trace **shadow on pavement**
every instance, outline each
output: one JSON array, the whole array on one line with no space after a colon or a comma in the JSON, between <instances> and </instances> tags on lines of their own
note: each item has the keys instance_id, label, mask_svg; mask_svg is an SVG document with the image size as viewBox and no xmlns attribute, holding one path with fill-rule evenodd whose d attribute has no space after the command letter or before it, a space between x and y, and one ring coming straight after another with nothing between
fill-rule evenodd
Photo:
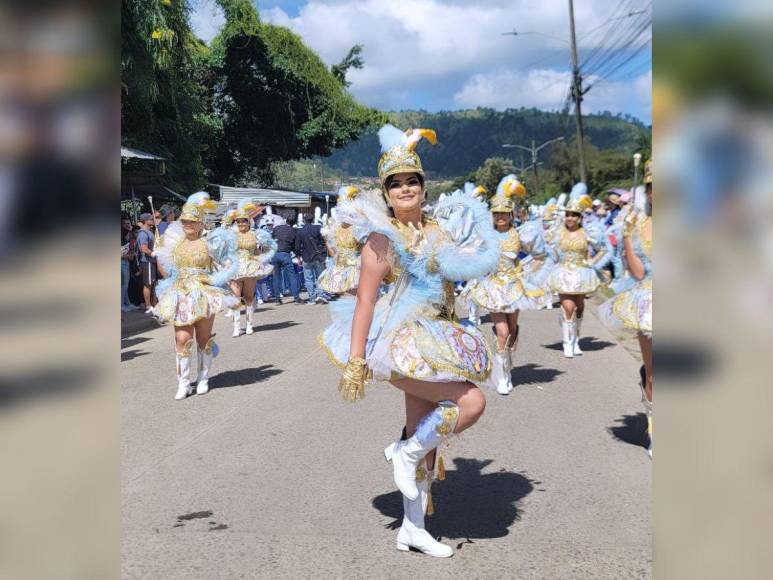
<instances>
[{"instance_id":1,"label":"shadow on pavement","mask_svg":"<svg viewBox=\"0 0 773 580\"><path fill-rule=\"evenodd\" d=\"M135 338L121 338L121 348L128 348L142 343L151 340L146 337L137 337Z\"/></svg>"},{"instance_id":2,"label":"shadow on pavement","mask_svg":"<svg viewBox=\"0 0 773 580\"><path fill-rule=\"evenodd\" d=\"M253 325L253 330L255 333L269 331L286 329L301 324L293 321L284 321L284 322L268 324L260 325Z\"/></svg>"},{"instance_id":3,"label":"shadow on pavement","mask_svg":"<svg viewBox=\"0 0 773 580\"><path fill-rule=\"evenodd\" d=\"M533 490L535 482L520 474L504 471L483 474L482 470L493 461L457 458L454 462L456 470L447 470L445 481L435 482L432 487L435 515L426 519L427 529L435 536L439 535L451 539L466 539L455 548L460 549L463 544L479 538L496 538L508 535L508 528L521 516L516 504ZM374 497L372 505L383 514L395 519L386 526L390 529L400 528L403 515L402 496L398 491Z\"/></svg>"},{"instance_id":4,"label":"shadow on pavement","mask_svg":"<svg viewBox=\"0 0 773 580\"><path fill-rule=\"evenodd\" d=\"M131 349L133 350L121 351L121 362L125 362L144 355L149 354L145 351L141 351L137 349Z\"/></svg>"},{"instance_id":5,"label":"shadow on pavement","mask_svg":"<svg viewBox=\"0 0 773 580\"><path fill-rule=\"evenodd\" d=\"M238 370L226 371L215 375L209 380L210 389L226 388L240 386L249 385L265 381L274 376L280 374L285 371L269 365L263 365L259 367L249 368L243 368Z\"/></svg>"},{"instance_id":6,"label":"shadow on pavement","mask_svg":"<svg viewBox=\"0 0 773 580\"><path fill-rule=\"evenodd\" d=\"M557 376L565 373L566 371L550 368L544 368L537 364L530 363L514 368L511 374L512 382L515 387L522 385L544 384L554 381Z\"/></svg>"},{"instance_id":7,"label":"shadow on pavement","mask_svg":"<svg viewBox=\"0 0 773 580\"><path fill-rule=\"evenodd\" d=\"M582 350L590 352L602 350L606 348L616 346L616 343L596 339L595 337L580 338L579 345ZM563 348L562 342L558 342L542 346L545 348L561 351Z\"/></svg>"},{"instance_id":8,"label":"shadow on pavement","mask_svg":"<svg viewBox=\"0 0 773 580\"><path fill-rule=\"evenodd\" d=\"M645 413L638 413L635 415L625 415L621 418L614 421L620 425L608 427L607 430L615 439L631 445L643 447L644 449L648 449L649 439L647 433L647 419Z\"/></svg>"}]
</instances>

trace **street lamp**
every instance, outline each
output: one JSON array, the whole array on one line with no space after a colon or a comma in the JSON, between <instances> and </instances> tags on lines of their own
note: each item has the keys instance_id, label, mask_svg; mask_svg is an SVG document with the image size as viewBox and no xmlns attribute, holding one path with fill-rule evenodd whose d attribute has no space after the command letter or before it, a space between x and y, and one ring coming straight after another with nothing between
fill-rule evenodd
<instances>
[{"instance_id":1,"label":"street lamp","mask_svg":"<svg viewBox=\"0 0 773 580\"><path fill-rule=\"evenodd\" d=\"M535 188L539 193L539 181L537 167L540 163L538 163L538 154L540 150L549 145L559 141L563 141L565 137L558 137L543 143L539 146L535 148L535 142L533 139L530 147L528 147L516 144L503 144L502 148L518 148L527 151L531 154L531 167L534 171L535 183Z\"/></svg>"}]
</instances>

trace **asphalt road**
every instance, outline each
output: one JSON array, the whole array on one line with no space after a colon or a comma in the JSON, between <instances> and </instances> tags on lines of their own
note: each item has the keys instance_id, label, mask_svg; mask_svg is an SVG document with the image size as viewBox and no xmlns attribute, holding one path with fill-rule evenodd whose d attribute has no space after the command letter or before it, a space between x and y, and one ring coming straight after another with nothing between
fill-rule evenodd
<instances>
[{"instance_id":1,"label":"asphalt road","mask_svg":"<svg viewBox=\"0 0 773 580\"><path fill-rule=\"evenodd\" d=\"M637 384L639 361L600 324L589 304L584 325L583 357L563 359L556 311L523 312L514 391L507 398L490 391L486 412L478 424L455 440L446 452L447 479L433 486L436 514L429 522L430 531L455 547L456 555L447 561L394 549L403 506L382 453L383 447L399 435L404 420L401 393L387 384L370 385L366 399L354 405L341 402L336 387L339 375L315 340L329 318L325 306L261 306L254 335L231 338L231 320L219 315L216 325L221 352L213 367L210 393L177 402L172 334L170 328L157 328L122 338L123 494L123 575L127 578L535 578L650 578L651 572L650 493L652 463L645 453L644 421Z\"/></svg>"}]
</instances>

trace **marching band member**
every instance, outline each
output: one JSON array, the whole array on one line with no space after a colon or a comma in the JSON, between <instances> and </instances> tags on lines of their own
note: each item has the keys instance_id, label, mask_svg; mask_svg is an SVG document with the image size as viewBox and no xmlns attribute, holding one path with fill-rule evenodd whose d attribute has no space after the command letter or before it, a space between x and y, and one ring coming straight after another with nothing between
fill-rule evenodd
<instances>
[{"instance_id":1,"label":"marching band member","mask_svg":"<svg viewBox=\"0 0 773 580\"><path fill-rule=\"evenodd\" d=\"M168 226L155 250L160 270L165 277L158 285L158 302L152 312L160 322L174 325L178 385L175 399L183 399L192 393L192 362L194 339L198 347L197 352L198 382L196 388L197 394L206 394L209 389L210 366L218 353L218 347L212 336L215 313L237 305L238 301L226 287L238 270L235 234L222 227L213 230L204 239L202 235L206 210L214 210L216 206L205 191L190 196L183 206L180 218Z\"/></svg>"},{"instance_id":2,"label":"marching band member","mask_svg":"<svg viewBox=\"0 0 773 580\"><path fill-rule=\"evenodd\" d=\"M453 281L485 276L496 267L499 254L499 240L494 231L485 204L461 193L444 197L429 213L422 210L426 190L422 163L414 148L422 137L435 143L435 132L423 129L403 132L388 124L378 132L383 150L377 167L384 197L375 203L352 206L338 218L352 225L355 238L363 242L357 297L345 297L330 306L333 322L319 339L334 363L344 369L339 388L347 400L362 398L367 379L387 381L405 393L407 439L391 443L384 453L393 466L395 483L402 493L405 517L397 537L397 549L407 551L412 547L435 557L451 557L454 549L435 540L424 528L424 516L429 504L429 487L434 471L434 451L449 435L463 431L477 422L485 407L485 398L476 384L490 386L491 354L478 328L457 321L453 313ZM383 283L389 283L387 293L380 292Z\"/></svg>"}]
</instances>

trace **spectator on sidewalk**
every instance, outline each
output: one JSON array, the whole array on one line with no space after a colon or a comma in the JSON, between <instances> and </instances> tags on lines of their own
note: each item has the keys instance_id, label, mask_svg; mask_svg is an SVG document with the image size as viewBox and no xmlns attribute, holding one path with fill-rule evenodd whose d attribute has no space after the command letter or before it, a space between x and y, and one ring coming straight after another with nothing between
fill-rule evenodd
<instances>
[{"instance_id":1,"label":"spectator on sidewalk","mask_svg":"<svg viewBox=\"0 0 773 580\"><path fill-rule=\"evenodd\" d=\"M138 308L130 301L128 291L131 278L132 267L136 268L136 242L131 221L127 216L123 216L121 220L121 308L122 312L127 312Z\"/></svg>"},{"instance_id":2,"label":"spectator on sidewalk","mask_svg":"<svg viewBox=\"0 0 773 580\"><path fill-rule=\"evenodd\" d=\"M272 275L273 287L273 293L277 304L281 304L282 280L284 276L287 279L296 304L302 304L300 297L299 284L292 260L292 253L295 246L296 230L293 226L295 223L295 217L288 217L285 224L278 225L273 228L272 236L277 242L277 251L272 260L274 267L274 271Z\"/></svg>"},{"instance_id":3,"label":"spectator on sidewalk","mask_svg":"<svg viewBox=\"0 0 773 580\"><path fill-rule=\"evenodd\" d=\"M139 249L140 259L140 268L142 273L143 283L143 296L147 315L150 314L152 307L156 304L155 292L155 288L158 278L156 259L152 256L154 245L154 236L155 220L153 215L149 213L144 213L140 215L139 225L141 229L137 236L137 245Z\"/></svg>"},{"instance_id":4,"label":"spectator on sidewalk","mask_svg":"<svg viewBox=\"0 0 773 580\"><path fill-rule=\"evenodd\" d=\"M307 292L309 304L328 302L322 290L316 282L325 268L325 260L327 256L327 248L321 233L321 226L313 223L313 214L307 212L304 216L305 225L296 232L295 252L302 260L304 283Z\"/></svg>"},{"instance_id":5,"label":"spectator on sidewalk","mask_svg":"<svg viewBox=\"0 0 773 580\"><path fill-rule=\"evenodd\" d=\"M163 221L158 224L159 235L164 235L166 229L176 218L178 213L175 207L171 205L166 205L161 208L160 213Z\"/></svg>"}]
</instances>

